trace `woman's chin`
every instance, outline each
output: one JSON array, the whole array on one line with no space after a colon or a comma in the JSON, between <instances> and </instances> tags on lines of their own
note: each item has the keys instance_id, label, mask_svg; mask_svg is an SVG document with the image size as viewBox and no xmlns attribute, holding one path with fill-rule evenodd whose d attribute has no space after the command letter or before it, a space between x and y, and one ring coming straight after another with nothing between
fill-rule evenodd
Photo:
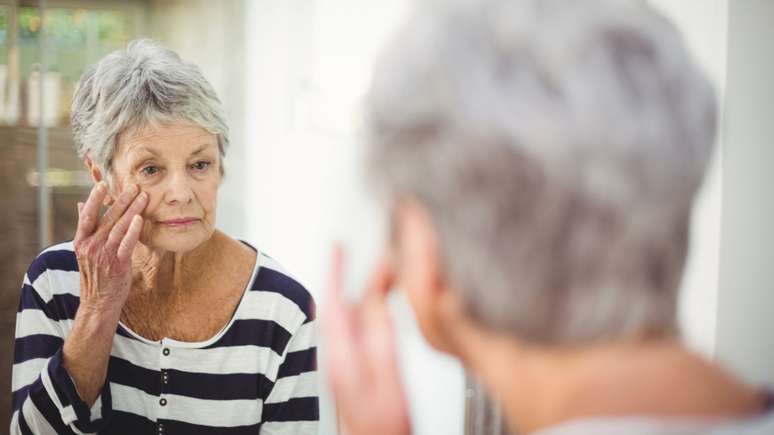
<instances>
[{"instance_id":1,"label":"woman's chin","mask_svg":"<svg viewBox=\"0 0 774 435\"><path fill-rule=\"evenodd\" d=\"M174 229L170 231L163 231L157 232L150 237L147 244L156 249L178 253L190 252L203 244L211 237L212 233L201 229L186 231L180 231Z\"/></svg>"}]
</instances>

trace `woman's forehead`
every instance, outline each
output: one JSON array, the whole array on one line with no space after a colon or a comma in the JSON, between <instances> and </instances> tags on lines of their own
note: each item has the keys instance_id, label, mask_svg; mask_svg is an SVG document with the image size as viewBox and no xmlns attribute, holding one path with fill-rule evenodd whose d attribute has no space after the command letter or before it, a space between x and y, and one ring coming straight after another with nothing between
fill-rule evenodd
<instances>
[{"instance_id":1,"label":"woman's forehead","mask_svg":"<svg viewBox=\"0 0 774 435\"><path fill-rule=\"evenodd\" d=\"M117 157L123 154L129 155L147 153L159 155L171 154L197 154L212 148L217 148L217 136L198 126L173 124L154 127L144 127L140 129L135 129L119 136L117 146Z\"/></svg>"}]
</instances>

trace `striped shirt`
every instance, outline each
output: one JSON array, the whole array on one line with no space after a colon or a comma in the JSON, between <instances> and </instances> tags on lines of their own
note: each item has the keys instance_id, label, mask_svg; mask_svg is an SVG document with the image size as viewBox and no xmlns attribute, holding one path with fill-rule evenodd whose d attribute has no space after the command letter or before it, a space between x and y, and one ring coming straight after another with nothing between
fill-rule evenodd
<instances>
[{"instance_id":1,"label":"striped shirt","mask_svg":"<svg viewBox=\"0 0 774 435\"><path fill-rule=\"evenodd\" d=\"M71 330L79 304L80 278L72 241L48 248L34 260L24 278L16 324L12 390L13 411L10 432L14 434L77 434L88 433L111 434L316 434L319 416L317 392L315 315L314 301L305 288L288 276L274 260L259 252L252 276L230 322L215 336L203 342L182 342L166 338L156 342L145 339L120 323L114 336L105 385L93 406L89 407L80 399L73 381L63 366L62 349L64 341Z\"/></svg>"}]
</instances>

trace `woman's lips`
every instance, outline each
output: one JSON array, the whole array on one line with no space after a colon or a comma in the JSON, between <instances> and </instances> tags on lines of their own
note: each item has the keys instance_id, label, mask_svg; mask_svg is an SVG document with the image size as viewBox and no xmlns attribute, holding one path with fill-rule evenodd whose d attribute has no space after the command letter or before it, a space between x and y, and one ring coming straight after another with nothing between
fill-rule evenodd
<instances>
[{"instance_id":1,"label":"woman's lips","mask_svg":"<svg viewBox=\"0 0 774 435\"><path fill-rule=\"evenodd\" d=\"M196 218L186 217L184 218L177 218L160 221L158 222L161 224L172 227L183 227L191 225L198 222L200 219Z\"/></svg>"}]
</instances>

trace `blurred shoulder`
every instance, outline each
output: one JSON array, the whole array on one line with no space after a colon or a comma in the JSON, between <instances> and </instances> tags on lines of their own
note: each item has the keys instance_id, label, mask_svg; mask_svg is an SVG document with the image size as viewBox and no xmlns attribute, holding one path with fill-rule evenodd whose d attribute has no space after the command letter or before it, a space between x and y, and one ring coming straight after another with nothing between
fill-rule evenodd
<instances>
[{"instance_id":1,"label":"blurred shoulder","mask_svg":"<svg viewBox=\"0 0 774 435\"><path fill-rule=\"evenodd\" d=\"M759 435L774 434L774 412L769 412L764 414L730 421L719 421L710 419L694 418L667 418L645 417L606 417L582 419L568 422L536 432L535 435L617 435L621 434L640 435Z\"/></svg>"},{"instance_id":2,"label":"blurred shoulder","mask_svg":"<svg viewBox=\"0 0 774 435\"><path fill-rule=\"evenodd\" d=\"M707 435L761 435L774 434L774 411L768 411L762 415L745 418L729 424L723 425L713 431L708 432Z\"/></svg>"}]
</instances>

